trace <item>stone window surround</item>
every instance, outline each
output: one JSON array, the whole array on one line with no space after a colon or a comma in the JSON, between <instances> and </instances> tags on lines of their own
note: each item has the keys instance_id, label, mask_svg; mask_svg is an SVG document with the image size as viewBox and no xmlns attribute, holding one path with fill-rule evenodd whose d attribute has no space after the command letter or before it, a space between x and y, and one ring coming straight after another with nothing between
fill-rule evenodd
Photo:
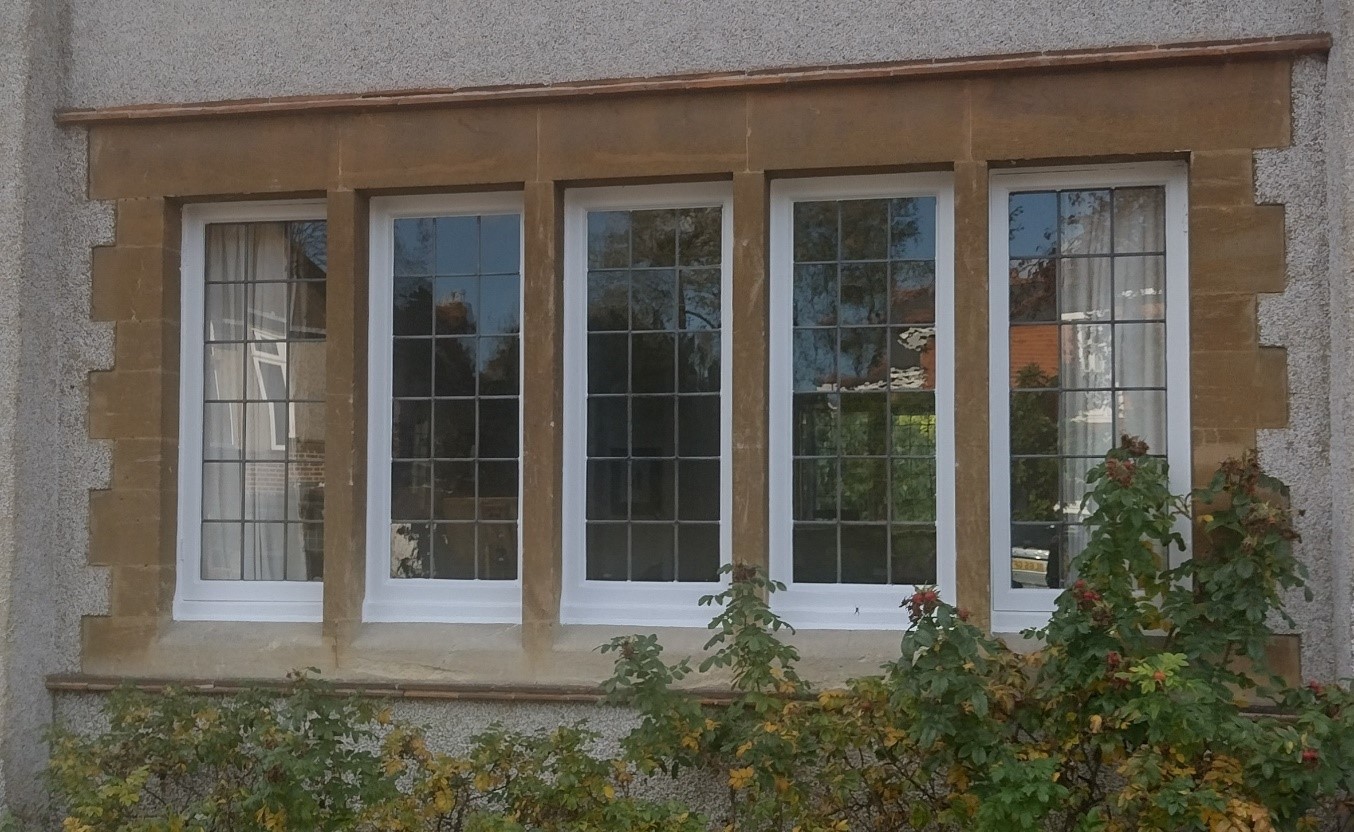
<instances>
[{"instance_id":1,"label":"stone window surround","mask_svg":"<svg viewBox=\"0 0 1354 832\"><path fill-rule=\"evenodd\" d=\"M1253 152L1288 145L1292 51L1201 59L951 75L635 93L369 111L247 114L90 122L90 198L117 202L117 240L93 253L93 318L116 323L115 366L90 377L90 434L113 447L113 487L91 493L90 563L111 571L110 611L83 621L82 670L90 674L231 678L276 676L293 667L317 666L333 677L521 685L593 685L610 666L591 649L623 628L558 625L562 395L559 385L528 382L562 377L562 202L566 186L731 179L735 212L733 363L739 391L733 415L734 552L767 561L767 250L769 182L781 176L950 169L955 179L956 410L974 415L956 426L957 490L979 509L957 512L958 600L986 624L989 596L987 294L988 170L1004 166L1182 158L1190 163L1192 437L1196 482L1223 458L1255 444L1255 431L1287 423L1286 363L1283 349L1259 345L1255 315L1257 294L1282 291L1285 277L1283 207L1253 204ZM524 293L533 297L524 318L524 423L557 427L524 432L523 620L520 626L361 623L365 555L367 208L373 194L521 189L524 201ZM323 624L172 622L178 431L178 258L181 205L188 202L301 197L326 200L330 236L326 573ZM801 634L807 672L822 679L869 671L897 645L893 634L840 631ZM665 633L673 651L697 650L706 633L682 629Z\"/></svg>"}]
</instances>

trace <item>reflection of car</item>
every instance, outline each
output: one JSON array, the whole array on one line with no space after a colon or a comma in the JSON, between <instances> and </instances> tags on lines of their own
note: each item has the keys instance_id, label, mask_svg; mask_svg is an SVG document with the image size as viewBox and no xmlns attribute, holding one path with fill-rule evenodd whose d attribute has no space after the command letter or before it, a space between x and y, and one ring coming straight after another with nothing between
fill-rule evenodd
<instances>
[{"instance_id":1,"label":"reflection of car","mask_svg":"<svg viewBox=\"0 0 1354 832\"><path fill-rule=\"evenodd\" d=\"M1061 546L1063 538L1063 529L1055 524L1028 526L1022 524L1013 529L1011 552L1011 579L1013 588L1057 588L1061 586L1062 570L1062 559Z\"/></svg>"}]
</instances>

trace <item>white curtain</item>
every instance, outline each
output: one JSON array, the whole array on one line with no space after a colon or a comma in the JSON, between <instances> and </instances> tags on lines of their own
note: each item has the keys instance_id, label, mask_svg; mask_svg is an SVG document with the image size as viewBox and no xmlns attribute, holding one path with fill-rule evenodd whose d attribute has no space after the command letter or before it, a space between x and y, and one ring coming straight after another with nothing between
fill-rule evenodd
<instances>
[{"instance_id":1,"label":"white curtain","mask_svg":"<svg viewBox=\"0 0 1354 832\"><path fill-rule=\"evenodd\" d=\"M1161 188L1121 189L1113 193L1113 215L1108 191L1083 194L1076 241L1063 247L1077 253L1109 253L1111 238L1114 257L1064 258L1060 263L1062 321L1078 325L1064 328L1061 387L1165 387L1165 346L1163 277L1164 211ZM1165 399L1162 391L1064 393L1060 423L1060 452L1069 458L1063 460L1061 477L1064 515L1069 522L1063 553L1063 569L1088 541L1087 529L1082 524L1081 499L1086 491L1085 475L1125 432L1143 437L1155 453L1165 453ZM1114 320L1157 321L1150 323L1110 323L1112 308Z\"/></svg>"},{"instance_id":2,"label":"white curtain","mask_svg":"<svg viewBox=\"0 0 1354 832\"><path fill-rule=\"evenodd\" d=\"M259 418L267 406L287 410L288 404L245 406L244 397L261 398L258 362L285 362L286 351L277 344L255 345L259 341L286 338L286 286L252 286L257 281L281 281L289 276L289 243L284 222L209 225L206 244L206 336L209 341L249 339L249 343L208 344L204 369L205 398L226 401L204 405L204 451L209 459L228 461L203 463L203 519L230 521L204 535L202 573L205 579L279 580L305 577L304 548L298 545L292 563L287 563L285 490L287 485L285 441L279 450L272 420Z\"/></svg>"}]
</instances>

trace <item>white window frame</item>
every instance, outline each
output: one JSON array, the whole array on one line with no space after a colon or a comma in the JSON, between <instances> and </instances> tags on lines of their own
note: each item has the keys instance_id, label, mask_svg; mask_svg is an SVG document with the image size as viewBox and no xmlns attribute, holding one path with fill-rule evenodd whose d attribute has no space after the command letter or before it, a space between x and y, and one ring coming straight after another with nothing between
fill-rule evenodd
<instances>
[{"instance_id":1,"label":"white window frame","mask_svg":"<svg viewBox=\"0 0 1354 832\"><path fill-rule=\"evenodd\" d=\"M905 585L797 584L793 579L793 499L792 476L793 388L793 205L802 201L930 197L936 198L935 287L936 363L936 498L937 584L941 597L950 604L956 601L954 377L954 197L952 173L928 173L824 177L776 180L771 185L770 224L770 366L769 417L770 575L788 588L772 596L773 608L797 629L890 630L906 628L908 621L898 605L911 592Z\"/></svg>"},{"instance_id":2,"label":"white window frame","mask_svg":"<svg viewBox=\"0 0 1354 832\"><path fill-rule=\"evenodd\" d=\"M368 422L367 565L363 620L370 622L418 622L520 624L522 595L521 525L522 393L519 380L519 413L518 568L515 580L467 580L420 578L394 578L390 575L391 537L392 387L394 227L395 219L513 214L523 218L523 195L519 192L493 192L473 194L444 194L372 198L370 205L370 283L368 367L369 385ZM519 225L519 277L522 269L525 229ZM521 322L525 294L519 283L519 318Z\"/></svg>"},{"instance_id":3,"label":"white window frame","mask_svg":"<svg viewBox=\"0 0 1354 832\"><path fill-rule=\"evenodd\" d=\"M710 608L697 606L700 597L720 591L726 582L589 581L586 577L587 319L587 214L592 211L624 211L721 206L721 329L720 564L731 562L732 472L732 310L733 205L731 183L717 182L571 189L565 195L564 425L563 566L560 619L562 624L610 624L685 627L706 625L713 614Z\"/></svg>"},{"instance_id":4,"label":"white window frame","mask_svg":"<svg viewBox=\"0 0 1354 832\"><path fill-rule=\"evenodd\" d=\"M1001 170L990 174L989 259L990 406L991 453L990 467L992 631L1012 633L1046 624L1062 589L1012 588L1010 555L1009 294L1009 197L1014 192L1092 188L1160 186L1165 190L1165 244L1167 458L1170 468L1169 486L1175 494L1188 493L1192 486L1192 456L1190 428L1188 206L1188 168L1185 162L1154 162ZM1188 542L1190 530L1188 519L1183 517L1177 529ZM1177 566L1188 554L1172 550L1170 563Z\"/></svg>"},{"instance_id":5,"label":"white window frame","mask_svg":"<svg viewBox=\"0 0 1354 832\"><path fill-rule=\"evenodd\" d=\"M177 620L275 622L317 622L322 621L323 581L204 580L201 576L201 554L205 333L205 231L208 224L313 221L327 220L323 201L273 201L185 205L182 214L181 264L181 331L177 561L173 619Z\"/></svg>"}]
</instances>

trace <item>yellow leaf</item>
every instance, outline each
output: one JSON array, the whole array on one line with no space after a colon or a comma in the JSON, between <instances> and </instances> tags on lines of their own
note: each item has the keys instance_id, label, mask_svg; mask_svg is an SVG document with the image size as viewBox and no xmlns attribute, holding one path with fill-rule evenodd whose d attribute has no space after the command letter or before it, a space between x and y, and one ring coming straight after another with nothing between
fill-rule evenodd
<instances>
[{"instance_id":1,"label":"yellow leaf","mask_svg":"<svg viewBox=\"0 0 1354 832\"><path fill-rule=\"evenodd\" d=\"M729 774L729 785L735 789L742 789L748 786L752 781L754 777L754 769L750 767L745 767L731 770Z\"/></svg>"}]
</instances>

